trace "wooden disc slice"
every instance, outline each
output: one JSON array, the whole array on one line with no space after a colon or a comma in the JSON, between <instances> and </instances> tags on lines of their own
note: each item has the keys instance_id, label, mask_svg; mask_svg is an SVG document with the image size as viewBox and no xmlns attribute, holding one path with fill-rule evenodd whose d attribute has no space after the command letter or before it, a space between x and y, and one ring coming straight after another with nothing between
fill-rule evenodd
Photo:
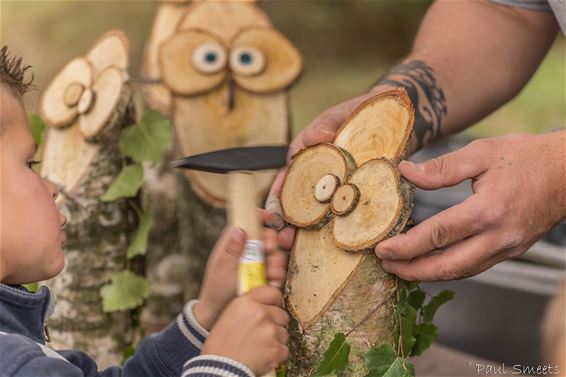
<instances>
[{"instance_id":1,"label":"wooden disc slice","mask_svg":"<svg viewBox=\"0 0 566 377\"><path fill-rule=\"evenodd\" d=\"M69 107L73 107L73 106L77 105L85 88L83 84L75 82L69 85L65 91L63 99L65 104Z\"/></svg>"},{"instance_id":2,"label":"wooden disc slice","mask_svg":"<svg viewBox=\"0 0 566 377\"><path fill-rule=\"evenodd\" d=\"M317 183L315 187L315 197L318 201L322 203L327 203L331 201L332 196L341 183L339 178L333 174L329 174L322 177Z\"/></svg>"},{"instance_id":3,"label":"wooden disc slice","mask_svg":"<svg viewBox=\"0 0 566 377\"><path fill-rule=\"evenodd\" d=\"M254 28L245 30L236 37L232 45L232 55L230 61L230 67L234 73L234 79L238 85L252 92L261 93L283 90L290 85L300 74L302 67L301 57L297 49L278 31L268 28Z\"/></svg>"},{"instance_id":4,"label":"wooden disc slice","mask_svg":"<svg viewBox=\"0 0 566 377\"><path fill-rule=\"evenodd\" d=\"M87 90L82 91L80 98L77 104L77 110L79 114L83 114L89 112L92 108L94 104L95 100L95 95L94 91L89 88L85 89Z\"/></svg>"},{"instance_id":5,"label":"wooden disc slice","mask_svg":"<svg viewBox=\"0 0 566 377\"><path fill-rule=\"evenodd\" d=\"M90 87L92 79L92 71L90 66L86 59L82 58L76 58L67 63L60 72L56 75L42 95L39 106L40 115L47 125L53 127L60 127L72 124L78 114L75 106L69 107L65 99L69 86L76 84L85 87Z\"/></svg>"},{"instance_id":6,"label":"wooden disc slice","mask_svg":"<svg viewBox=\"0 0 566 377\"><path fill-rule=\"evenodd\" d=\"M90 139L96 136L105 126L119 101L124 82L124 78L121 70L113 67L109 67L101 72L96 81L92 87L95 97L94 104L88 111L81 115L79 119L80 123L80 131L86 139Z\"/></svg>"},{"instance_id":7,"label":"wooden disc slice","mask_svg":"<svg viewBox=\"0 0 566 377\"><path fill-rule=\"evenodd\" d=\"M284 180L280 197L282 209L286 221L296 226L303 227L318 226L327 222L330 209L330 203L322 203L315 197L316 186L323 176L334 175L342 181L346 179L353 167L350 157L342 150L330 144L320 144L301 150L294 156Z\"/></svg>"},{"instance_id":8,"label":"wooden disc slice","mask_svg":"<svg viewBox=\"0 0 566 377\"><path fill-rule=\"evenodd\" d=\"M224 67L226 63L226 52L220 41L211 35L201 31L192 30L175 34L161 45L159 59L163 80L166 86L173 92L179 95L193 95L209 91L223 82L227 73ZM210 69L202 68L206 65L210 65ZM196 67L194 61L198 61ZM218 66L218 62L223 63Z\"/></svg>"},{"instance_id":9,"label":"wooden disc slice","mask_svg":"<svg viewBox=\"0 0 566 377\"><path fill-rule=\"evenodd\" d=\"M123 70L127 70L129 63L129 44L128 39L122 31L118 30L112 30L99 37L93 46L86 55L87 58L93 69L95 78L103 72L107 67L115 67Z\"/></svg>"},{"instance_id":10,"label":"wooden disc slice","mask_svg":"<svg viewBox=\"0 0 566 377\"><path fill-rule=\"evenodd\" d=\"M358 203L360 195L360 191L354 184L350 183L346 183L338 188L333 196L331 204L331 208L333 213L339 216L345 216L351 213L354 209Z\"/></svg>"},{"instance_id":11,"label":"wooden disc slice","mask_svg":"<svg viewBox=\"0 0 566 377\"><path fill-rule=\"evenodd\" d=\"M339 130L335 139L334 144L346 150L352 155L359 166L371 159L378 158L385 158L398 162L401 158L413 126L414 114L411 102L403 89L397 89L380 94L365 101L356 109Z\"/></svg>"},{"instance_id":12,"label":"wooden disc slice","mask_svg":"<svg viewBox=\"0 0 566 377\"><path fill-rule=\"evenodd\" d=\"M335 242L339 248L350 251L360 251L370 248L380 241L386 238L390 231L395 228L400 221L406 222L411 212L405 208L404 202L410 202L410 198L406 198L408 193L402 192L408 186L401 186L399 176L396 165L385 159L373 159L358 168L349 178L348 183L354 184L359 190L359 201L355 209L348 216L337 216L333 219L332 232Z\"/></svg>"}]
</instances>

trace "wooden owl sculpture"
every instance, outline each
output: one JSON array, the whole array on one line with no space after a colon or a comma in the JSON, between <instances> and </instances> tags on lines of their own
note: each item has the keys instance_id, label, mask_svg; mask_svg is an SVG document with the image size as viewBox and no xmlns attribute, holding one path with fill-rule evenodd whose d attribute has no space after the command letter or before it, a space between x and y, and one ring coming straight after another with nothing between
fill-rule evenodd
<instances>
[{"instance_id":1,"label":"wooden owl sculpture","mask_svg":"<svg viewBox=\"0 0 566 377\"><path fill-rule=\"evenodd\" d=\"M122 169L123 160L118 147L120 134L123 128L135 122L131 89L128 82L128 40L121 31L112 31L101 36L86 54L72 60L55 76L42 95L39 107L41 116L47 126L46 135L42 144L42 162L40 174L58 185L63 190L57 201L58 208L68 217L66 256L66 266L62 273L46 283L56 295L58 304L49 322L53 344L58 348L80 348L96 358L100 365L109 366L119 363L128 335L130 315L127 311L104 314L99 291L102 286L109 283L113 273L123 270L126 261L127 235L133 230L135 215L122 199L103 203L100 198Z\"/></svg>"},{"instance_id":2,"label":"wooden owl sculpture","mask_svg":"<svg viewBox=\"0 0 566 377\"><path fill-rule=\"evenodd\" d=\"M371 346L381 343L391 343L394 326L393 305L384 305L375 312L375 307L392 295L396 284L395 278L383 271L372 249L378 242L403 231L411 212L414 187L397 172L397 164L404 156L413 124L413 108L404 90L398 89L372 97L360 105L339 129L333 144L321 144L301 150L293 156L280 195L281 204L285 220L299 228L291 254L285 300L287 308L294 320L291 327L289 375L302 376L318 362L335 333L352 331L348 340L352 347L348 375L363 375L363 353Z\"/></svg>"},{"instance_id":3,"label":"wooden owl sculpture","mask_svg":"<svg viewBox=\"0 0 566 377\"><path fill-rule=\"evenodd\" d=\"M301 58L295 47L281 34L274 30L267 16L252 2L230 1L201 1L188 4L178 3L168 3L160 6L149 43L146 48L144 76L161 81L161 85L147 85L146 97L149 104L170 115L174 123L177 146L181 155L190 155L237 146L275 144L287 144L289 135L288 114L286 89L295 81L301 70ZM207 202L216 206L223 206L226 198L226 177L207 173L187 171L186 174L197 194ZM275 173L262 173L259 179L258 194L267 192Z\"/></svg>"}]
</instances>

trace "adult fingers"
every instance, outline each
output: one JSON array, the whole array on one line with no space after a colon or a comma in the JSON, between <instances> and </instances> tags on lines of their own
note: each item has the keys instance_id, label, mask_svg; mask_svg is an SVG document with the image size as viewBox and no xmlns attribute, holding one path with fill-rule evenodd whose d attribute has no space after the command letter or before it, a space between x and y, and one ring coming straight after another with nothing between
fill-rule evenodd
<instances>
[{"instance_id":1,"label":"adult fingers","mask_svg":"<svg viewBox=\"0 0 566 377\"><path fill-rule=\"evenodd\" d=\"M483 147L481 143L471 143L466 146L458 150L421 163L416 164L408 161L402 161L398 167L401 174L410 181L420 188L428 190L452 186L457 184L467 179L475 177L486 171L488 167L486 153L489 153Z\"/></svg>"},{"instance_id":2,"label":"adult fingers","mask_svg":"<svg viewBox=\"0 0 566 377\"><path fill-rule=\"evenodd\" d=\"M385 271L395 274L405 280L412 281L433 281L454 280L472 276L480 272L482 268L486 268L486 262L494 256L496 252L493 247L493 243L490 236L484 234L471 237L454 245L441 252L436 251L416 258L408 261L383 261L382 265Z\"/></svg>"},{"instance_id":3,"label":"adult fingers","mask_svg":"<svg viewBox=\"0 0 566 377\"><path fill-rule=\"evenodd\" d=\"M411 259L431 251L442 248L476 234L487 227L483 219L483 196L473 195L465 201L429 218L411 229L407 233L399 234L377 244L375 250L378 257L387 260L400 260Z\"/></svg>"}]
</instances>

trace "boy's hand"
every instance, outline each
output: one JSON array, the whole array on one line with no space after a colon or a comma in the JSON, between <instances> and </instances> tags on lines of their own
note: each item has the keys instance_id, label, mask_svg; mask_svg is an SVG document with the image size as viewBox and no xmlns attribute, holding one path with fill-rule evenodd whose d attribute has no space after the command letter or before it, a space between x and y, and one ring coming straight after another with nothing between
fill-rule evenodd
<instances>
[{"instance_id":1,"label":"boy's hand","mask_svg":"<svg viewBox=\"0 0 566 377\"><path fill-rule=\"evenodd\" d=\"M252 370L256 375L260 376L274 369L289 356L287 344L288 339L287 326L289 322L289 315L281 308L282 300L282 294L276 287L264 286L254 289L248 293L233 300L228 306L217 322L207 339L202 350L202 355L210 354L227 357L243 364Z\"/></svg>"},{"instance_id":2,"label":"boy's hand","mask_svg":"<svg viewBox=\"0 0 566 377\"><path fill-rule=\"evenodd\" d=\"M239 259L244 249L246 238L245 232L241 229L232 227L226 227L211 253L208 261L198 303L194 306L194 314L196 318L203 327L210 330L224 309L237 294ZM266 272L268 284L281 288L285 285L286 277L287 255L278 248L277 241L277 234L274 230L264 229L263 239L266 265ZM271 215L265 211L261 211L262 221L267 221Z\"/></svg>"}]
</instances>

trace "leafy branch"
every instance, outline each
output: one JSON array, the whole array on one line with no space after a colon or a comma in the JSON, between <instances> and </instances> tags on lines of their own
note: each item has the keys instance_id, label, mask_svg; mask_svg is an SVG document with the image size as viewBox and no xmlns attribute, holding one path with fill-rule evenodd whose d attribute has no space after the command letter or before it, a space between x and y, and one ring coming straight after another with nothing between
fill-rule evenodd
<instances>
[{"instance_id":1,"label":"leafy branch","mask_svg":"<svg viewBox=\"0 0 566 377\"><path fill-rule=\"evenodd\" d=\"M365 377L415 377L414 365L409 361L407 357L420 355L433 343L437 336L437 328L432 322L435 314L441 305L454 298L454 291L444 290L434 296L426 303L426 293L419 287L418 282L407 282L401 287L397 286L389 295L359 321L347 334L336 333L311 377L336 376L345 371L349 363L350 346L346 340L349 335L387 302L397 295L398 303L395 309L395 313L397 324L395 331L395 347L390 344L382 344L371 348L364 354L364 361L368 372Z\"/></svg>"}]
</instances>

